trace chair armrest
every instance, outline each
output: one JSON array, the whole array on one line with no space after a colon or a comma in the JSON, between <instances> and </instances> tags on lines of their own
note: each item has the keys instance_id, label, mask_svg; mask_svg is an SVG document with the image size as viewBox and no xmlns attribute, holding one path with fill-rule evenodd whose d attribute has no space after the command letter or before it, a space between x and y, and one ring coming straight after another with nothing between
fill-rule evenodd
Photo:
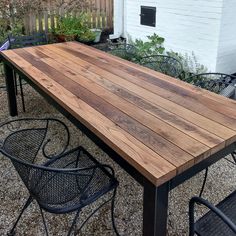
<instances>
[{"instance_id":1,"label":"chair armrest","mask_svg":"<svg viewBox=\"0 0 236 236\"><path fill-rule=\"evenodd\" d=\"M42 152L44 156L48 159L52 159L53 157L53 159L60 156L66 152L69 145L70 139L70 133L68 127L61 121L57 119L49 118L45 119L47 120L47 128L50 121L53 122L58 122L64 129L66 133L66 142L64 147L62 151L59 153L55 155L51 155L51 156L47 154L46 153L45 148L46 150L46 146L50 143L51 139L48 139L44 144L42 147Z\"/></svg>"},{"instance_id":2,"label":"chair armrest","mask_svg":"<svg viewBox=\"0 0 236 236\"><path fill-rule=\"evenodd\" d=\"M189 205L189 225L190 223L189 235L194 235L194 209L195 203L201 204L205 206L211 210L213 212L226 224L227 224L230 229L235 233L236 233L236 226L223 212L206 200L200 197L194 197L190 200Z\"/></svg>"}]
</instances>

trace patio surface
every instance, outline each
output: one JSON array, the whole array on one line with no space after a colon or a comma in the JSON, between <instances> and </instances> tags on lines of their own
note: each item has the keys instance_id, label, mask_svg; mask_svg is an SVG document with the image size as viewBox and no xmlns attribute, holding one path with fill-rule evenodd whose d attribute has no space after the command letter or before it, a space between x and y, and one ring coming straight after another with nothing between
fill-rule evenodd
<instances>
[{"instance_id":1,"label":"patio surface","mask_svg":"<svg viewBox=\"0 0 236 236\"><path fill-rule=\"evenodd\" d=\"M138 184L104 153L96 146L72 124L51 106L38 94L30 87L30 86L26 85L24 87L26 107L26 114L19 108L19 118L28 117L52 117L61 119L69 126L72 138L70 146L74 147L78 145L82 145L92 153L99 161L111 165L115 170L116 175L120 183L118 190L115 206L115 214L117 226L121 235L134 236L141 235L142 229L142 187ZM1 155L0 158L0 231L1 235L6 235L26 198L27 192L11 164L6 158ZM204 173L201 173L170 192L169 203L168 235L173 236L184 235L188 235L188 203L190 198L199 193L203 179ZM234 165L224 160L221 160L210 168L206 186L203 197L214 203L216 203L222 199L235 189L235 184L236 174ZM80 235L86 236L99 235L107 236L114 235L112 228L110 217L110 205L108 204L95 215L83 229ZM39 210L34 202L25 213L19 223L17 230L17 235L44 235L44 230ZM71 222L72 214L66 216L62 215L58 216L46 213L46 217L51 235L65 235ZM7 95L5 91L0 90L0 123L11 119L8 115ZM204 210L199 208L198 212L201 214ZM0 78L0 87L2 82L2 78ZM19 106L21 106L21 101L19 100ZM80 217L83 218L84 214Z\"/></svg>"}]
</instances>

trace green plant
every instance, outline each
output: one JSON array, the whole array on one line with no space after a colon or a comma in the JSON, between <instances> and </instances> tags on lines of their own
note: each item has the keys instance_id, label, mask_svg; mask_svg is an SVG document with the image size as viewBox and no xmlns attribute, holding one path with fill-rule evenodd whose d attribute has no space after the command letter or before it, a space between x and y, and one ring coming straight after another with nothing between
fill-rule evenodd
<instances>
[{"instance_id":1,"label":"green plant","mask_svg":"<svg viewBox=\"0 0 236 236\"><path fill-rule=\"evenodd\" d=\"M177 53L173 51L167 51L166 53L167 55L175 58L182 63L184 72L181 76L180 79L185 81L189 83L193 83L196 81L192 81L190 77L195 74L199 74L208 72L208 71L207 67L199 63L195 54L192 51L191 55L190 55L186 53L185 54Z\"/></svg>"},{"instance_id":2,"label":"green plant","mask_svg":"<svg viewBox=\"0 0 236 236\"><path fill-rule=\"evenodd\" d=\"M78 40L82 42L90 42L95 40L96 36L96 34L89 29L86 29L86 30L80 33L77 37Z\"/></svg>"},{"instance_id":3,"label":"green plant","mask_svg":"<svg viewBox=\"0 0 236 236\"><path fill-rule=\"evenodd\" d=\"M165 40L164 38L154 33L153 35L149 36L147 36L148 41L144 41L140 39L136 39L134 42L130 37L128 42L137 48L137 56L140 57L148 56L152 55L163 54L165 50L163 44Z\"/></svg>"},{"instance_id":4,"label":"green plant","mask_svg":"<svg viewBox=\"0 0 236 236\"><path fill-rule=\"evenodd\" d=\"M9 34L16 35L23 35L23 25L18 23L19 24L16 24L12 27L11 27L5 22L4 21L2 18L0 21L0 45L6 40Z\"/></svg>"},{"instance_id":5,"label":"green plant","mask_svg":"<svg viewBox=\"0 0 236 236\"><path fill-rule=\"evenodd\" d=\"M58 24L56 28L54 30L53 28L53 33L60 35L76 35L80 34L82 30L88 26L86 26L85 15L81 14L78 18L76 17L62 17L58 19Z\"/></svg>"},{"instance_id":6,"label":"green plant","mask_svg":"<svg viewBox=\"0 0 236 236\"><path fill-rule=\"evenodd\" d=\"M82 13L77 17L63 17L59 18L58 22L58 26L53 30L53 33L57 35L63 35L68 36L69 40L77 39L83 41L87 42L88 41L93 41L95 38L95 33L91 32L90 28L88 26L88 17L86 14Z\"/></svg>"}]
</instances>

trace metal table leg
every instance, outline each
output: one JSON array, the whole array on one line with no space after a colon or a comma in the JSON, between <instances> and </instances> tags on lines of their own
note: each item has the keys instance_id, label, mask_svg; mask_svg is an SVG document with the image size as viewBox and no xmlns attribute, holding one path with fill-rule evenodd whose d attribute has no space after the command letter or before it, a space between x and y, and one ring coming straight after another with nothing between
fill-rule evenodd
<instances>
[{"instance_id":1,"label":"metal table leg","mask_svg":"<svg viewBox=\"0 0 236 236\"><path fill-rule=\"evenodd\" d=\"M167 232L167 223L168 205L168 201L169 183L168 182L158 187L157 187L150 182L146 182L144 185L144 195L143 208L144 206L143 213L143 236L166 236Z\"/></svg>"},{"instance_id":2,"label":"metal table leg","mask_svg":"<svg viewBox=\"0 0 236 236\"><path fill-rule=\"evenodd\" d=\"M17 104L15 90L14 82L13 69L10 67L5 63L4 64L5 78L7 91L8 97L8 101L10 116L16 116L18 115L17 108Z\"/></svg>"}]
</instances>

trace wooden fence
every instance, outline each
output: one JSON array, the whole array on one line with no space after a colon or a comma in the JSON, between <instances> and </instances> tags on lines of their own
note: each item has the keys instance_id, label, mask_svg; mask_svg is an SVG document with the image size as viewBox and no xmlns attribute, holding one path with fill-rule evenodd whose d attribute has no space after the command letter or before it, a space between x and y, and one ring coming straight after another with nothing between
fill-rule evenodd
<instances>
[{"instance_id":1,"label":"wooden fence","mask_svg":"<svg viewBox=\"0 0 236 236\"><path fill-rule=\"evenodd\" d=\"M85 8L80 9L68 12L66 8L60 7L61 8L56 8L49 3L46 7L46 10L38 12L31 12L25 16L24 20L24 24L26 33L39 32L45 31L47 32L51 29L57 27L58 17L63 16L67 16L69 15L76 16L82 12L86 12L88 16L89 22L88 22L91 28L109 29L113 29L113 0L91 0L89 5Z\"/></svg>"}]
</instances>

